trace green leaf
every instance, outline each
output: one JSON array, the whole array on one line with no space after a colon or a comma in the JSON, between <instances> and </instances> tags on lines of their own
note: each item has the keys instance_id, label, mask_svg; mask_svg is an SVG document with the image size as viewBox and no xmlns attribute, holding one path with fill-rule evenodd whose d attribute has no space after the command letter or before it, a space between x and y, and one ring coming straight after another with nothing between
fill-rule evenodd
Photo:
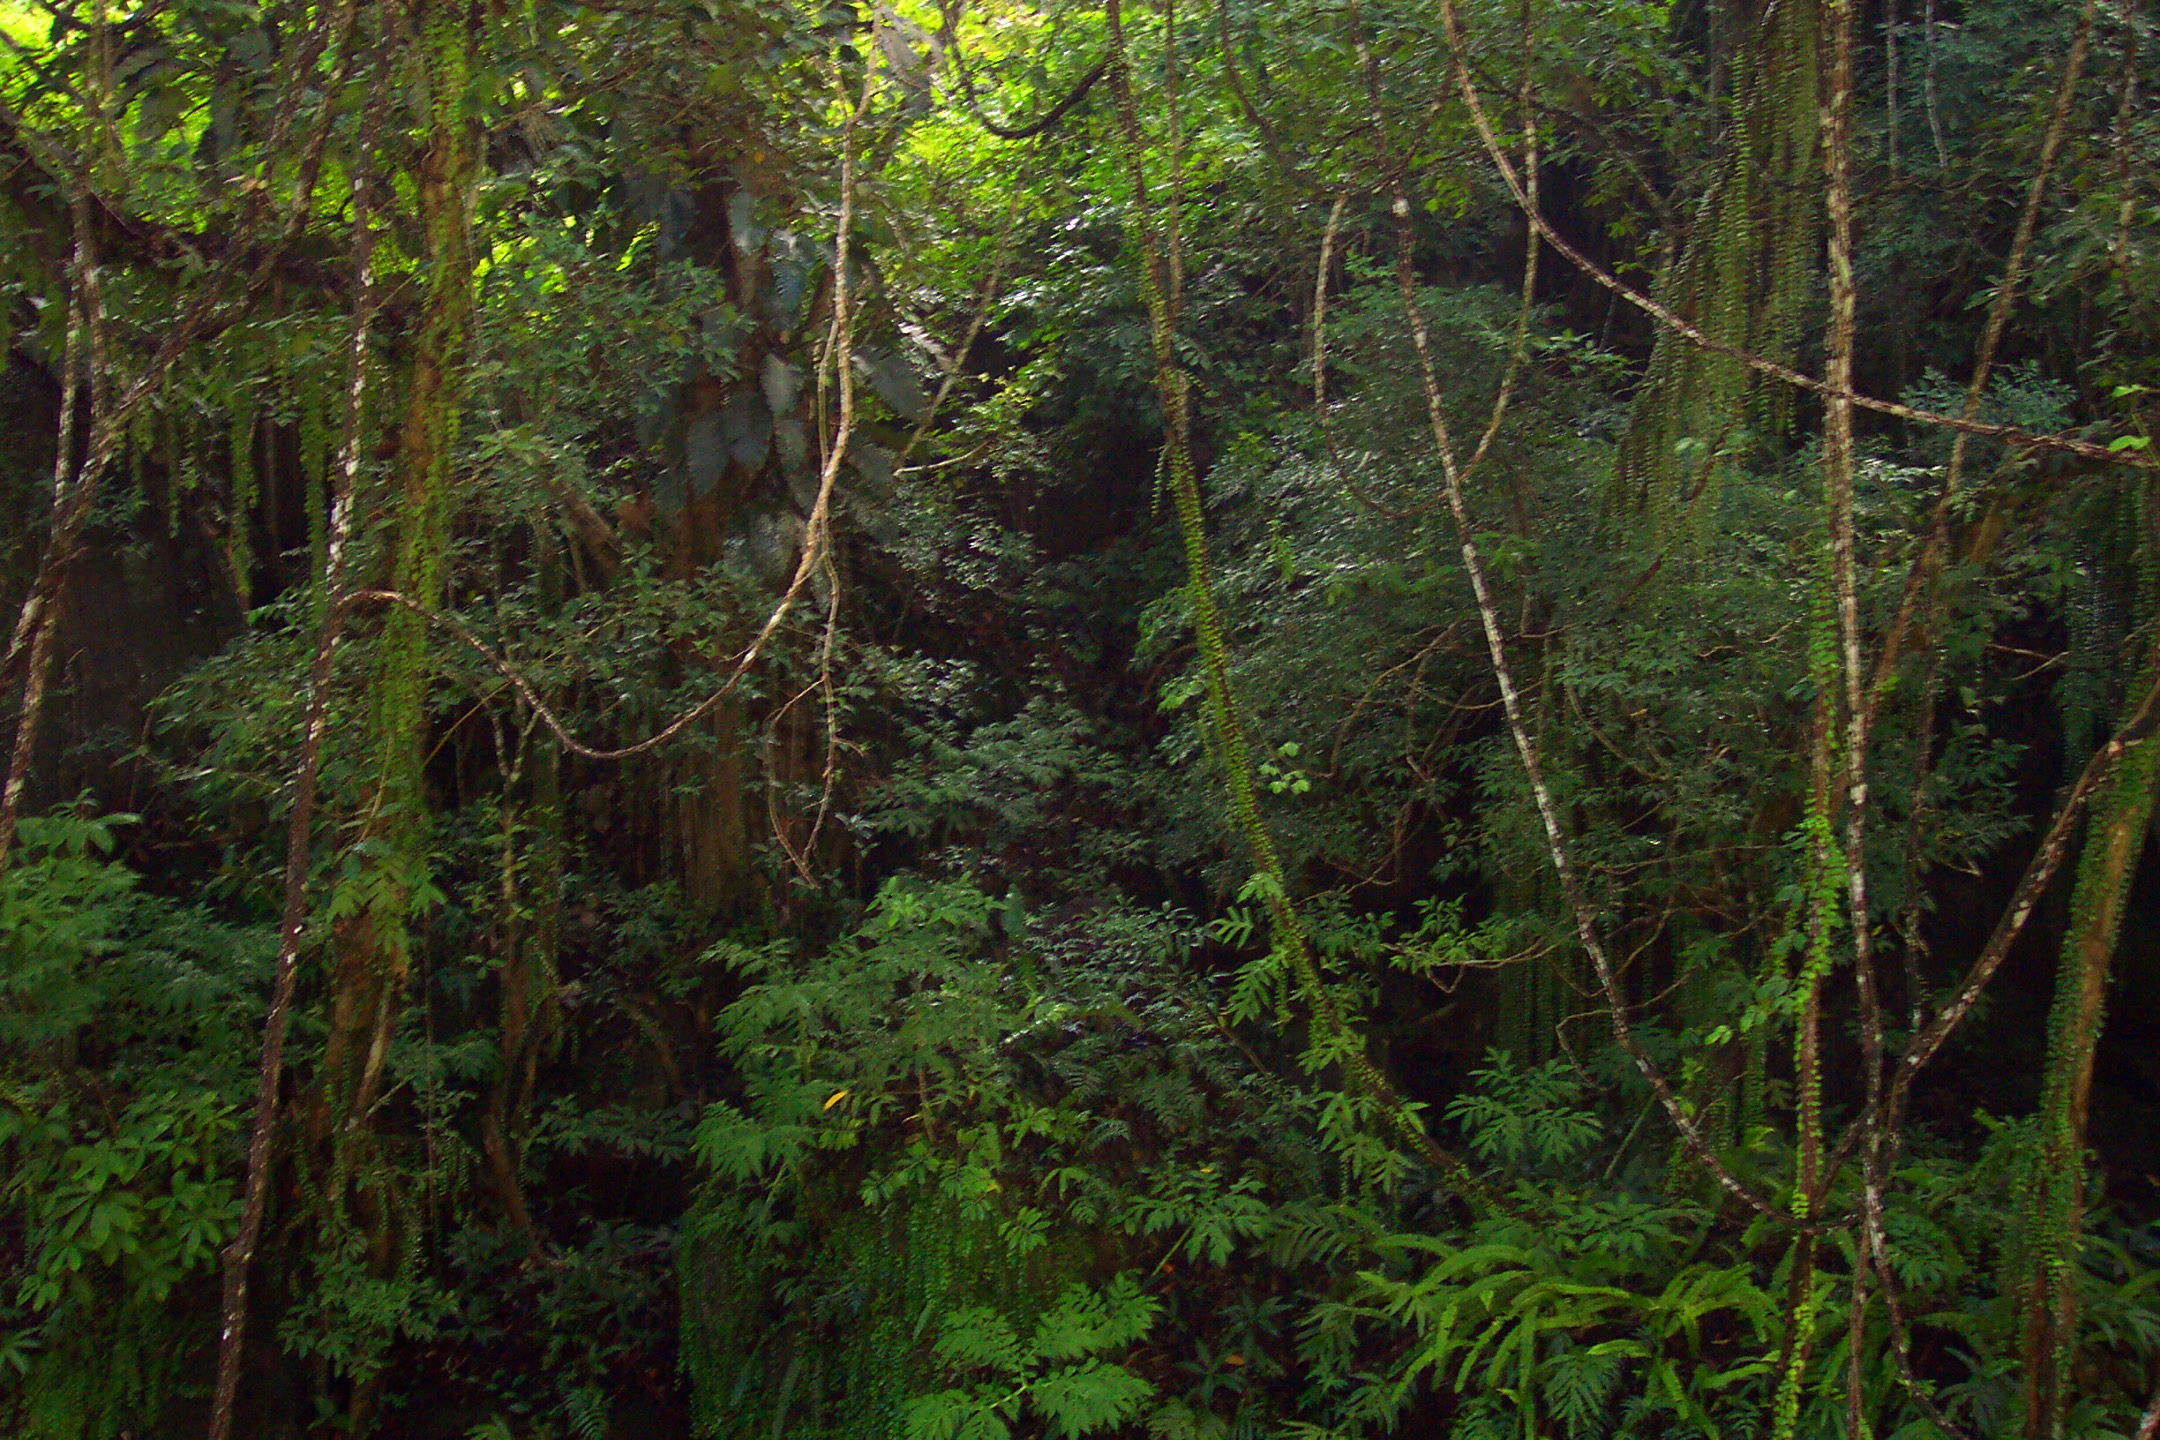
<instances>
[{"instance_id":1,"label":"green leaf","mask_svg":"<svg viewBox=\"0 0 2160 1440\"><path fill-rule=\"evenodd\" d=\"M1126 1421L1153 1395L1151 1384L1116 1365L1092 1360L1047 1374L1031 1387L1030 1400L1055 1433L1063 1437L1079 1437Z\"/></svg>"},{"instance_id":2,"label":"green leaf","mask_svg":"<svg viewBox=\"0 0 2160 1440\"><path fill-rule=\"evenodd\" d=\"M938 1344L939 1353L953 1364L988 1368L1010 1373L1021 1369L1023 1363L1018 1339L1009 1321L992 1307L978 1306L956 1311L947 1317Z\"/></svg>"},{"instance_id":3,"label":"green leaf","mask_svg":"<svg viewBox=\"0 0 2160 1440\"><path fill-rule=\"evenodd\" d=\"M903 1421L907 1440L1004 1440L1010 1430L993 1409L967 1390L949 1389L909 1399L903 1408Z\"/></svg>"}]
</instances>

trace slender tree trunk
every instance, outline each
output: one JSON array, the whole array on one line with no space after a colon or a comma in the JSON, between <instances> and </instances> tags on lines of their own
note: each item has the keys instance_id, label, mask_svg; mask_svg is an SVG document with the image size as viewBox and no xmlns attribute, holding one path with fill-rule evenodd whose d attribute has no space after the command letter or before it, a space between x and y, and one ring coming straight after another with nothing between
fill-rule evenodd
<instances>
[{"instance_id":1,"label":"slender tree trunk","mask_svg":"<svg viewBox=\"0 0 2160 1440\"><path fill-rule=\"evenodd\" d=\"M514 737L513 753L504 770L498 862L498 917L495 928L498 957L499 1023L496 1072L490 1084L480 1121L483 1155L505 1219L515 1230L538 1237L519 1175L520 1149L538 1048L553 1031L557 1016L553 955L554 909L559 890L560 846L555 746L535 717ZM522 808L516 800L530 761L533 774L531 806ZM536 872L529 885L526 876L528 857Z\"/></svg>"},{"instance_id":2,"label":"slender tree trunk","mask_svg":"<svg viewBox=\"0 0 2160 1440\"><path fill-rule=\"evenodd\" d=\"M1822 463L1844 724L1835 743L1825 735L1818 761L1842 760L1843 879L1850 926L1864 1077L1862 1153L1864 1238L1856 1248L1849 1298L1848 1418L1852 1440L1865 1434L1865 1399L1860 1354L1867 1313L1870 1261L1882 1241L1883 1190L1881 1122L1885 1089L1883 1013L1877 975L1867 860L1867 827L1870 816L1869 750L1872 709L1859 603L1858 561L1854 511L1855 443L1851 394L1857 345L1854 210L1852 159L1857 0L1831 0L1821 124L1826 192L1829 313L1825 336L1825 378L1831 389L1825 400ZM1819 1204L1828 1177L1817 1175L1809 1186L1810 1205ZM1819 1074L1810 1076L1811 1098L1819 1101Z\"/></svg>"},{"instance_id":3,"label":"slender tree trunk","mask_svg":"<svg viewBox=\"0 0 2160 1440\"><path fill-rule=\"evenodd\" d=\"M1901 21L1898 0L1885 0L1884 34L1886 101L1886 143L1888 167L1892 178L1898 177L1900 166L1901 87L1902 83L1898 32Z\"/></svg>"},{"instance_id":4,"label":"slender tree trunk","mask_svg":"<svg viewBox=\"0 0 2160 1440\"><path fill-rule=\"evenodd\" d=\"M1926 55L1923 89L1924 105L1939 168L1947 172L1949 160L1940 114L1938 96L1938 78L1940 55L1940 40L1938 31L1937 0L1925 0L1924 28Z\"/></svg>"},{"instance_id":5,"label":"slender tree trunk","mask_svg":"<svg viewBox=\"0 0 2160 1440\"><path fill-rule=\"evenodd\" d=\"M523 735L516 742L520 753L504 774L498 857L498 915L495 927L500 1002L497 1066L480 1120L483 1153L498 1200L511 1227L529 1236L535 1229L518 1174L518 1158L512 1136L514 1103L534 1021L534 989L519 877L520 822L514 794L531 736Z\"/></svg>"}]
</instances>

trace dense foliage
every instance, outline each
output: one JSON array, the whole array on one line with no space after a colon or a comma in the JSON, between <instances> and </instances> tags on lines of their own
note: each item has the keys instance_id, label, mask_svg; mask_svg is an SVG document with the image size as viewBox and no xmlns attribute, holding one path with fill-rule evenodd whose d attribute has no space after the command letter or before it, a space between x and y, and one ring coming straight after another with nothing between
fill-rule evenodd
<instances>
[{"instance_id":1,"label":"dense foliage","mask_svg":"<svg viewBox=\"0 0 2160 1440\"><path fill-rule=\"evenodd\" d=\"M0 588L9 603L0 812L0 1433L34 1440L169 1436L996 1440L1019 1437L2132 1437L2160 1433L2160 865L2160 469L2159 42L2137 0L1103 0L652 1L0 0Z\"/></svg>"}]
</instances>

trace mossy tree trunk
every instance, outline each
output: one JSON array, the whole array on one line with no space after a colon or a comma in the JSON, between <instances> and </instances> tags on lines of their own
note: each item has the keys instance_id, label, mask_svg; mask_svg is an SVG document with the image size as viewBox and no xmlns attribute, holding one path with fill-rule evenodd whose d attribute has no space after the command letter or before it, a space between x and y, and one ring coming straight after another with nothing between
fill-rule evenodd
<instances>
[{"instance_id":1,"label":"mossy tree trunk","mask_svg":"<svg viewBox=\"0 0 2160 1440\"><path fill-rule=\"evenodd\" d=\"M389 1281L409 1264L408 1217L394 1170L376 1145L376 1116L385 1093L389 1058L412 963L414 924L431 897L426 763L431 744L427 704L432 662L428 620L405 605L386 606L369 685L368 763L344 886L351 887L334 901L328 1035L306 1123L318 1157L327 1161L317 1253L322 1268L355 1267L373 1281ZM411 604L433 612L443 604L459 409L474 305L473 212L479 143L468 105L481 13L465 4L408 0L401 17L409 42L406 89L420 108L414 157L407 175L420 244L412 260L419 293L404 369L404 395L382 501L390 519L388 585ZM364 1351L348 1374L354 1385L345 1423L362 1433L386 1373ZM396 1335L396 1316L358 1317L369 1346L386 1347Z\"/></svg>"},{"instance_id":2,"label":"mossy tree trunk","mask_svg":"<svg viewBox=\"0 0 2160 1440\"><path fill-rule=\"evenodd\" d=\"M389 498L394 518L390 586L418 606L434 609L441 603L462 370L473 310L472 219L476 142L466 111L478 16L462 5L414 0L405 17L414 41L414 82L425 98L427 128L410 177L421 227L423 302L410 357ZM362 854L360 903L340 929L322 1086L322 1122L344 1129L363 1118L379 1097L383 1064L410 958L409 922L426 886L424 770L428 741L425 699L431 658L426 619L409 608L392 605L385 614L372 685L374 762L359 829Z\"/></svg>"}]
</instances>

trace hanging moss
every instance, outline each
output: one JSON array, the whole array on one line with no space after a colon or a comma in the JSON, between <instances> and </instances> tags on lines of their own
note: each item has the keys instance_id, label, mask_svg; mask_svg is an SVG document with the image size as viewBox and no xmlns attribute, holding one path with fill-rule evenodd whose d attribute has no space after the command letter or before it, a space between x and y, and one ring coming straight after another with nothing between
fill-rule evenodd
<instances>
[{"instance_id":1,"label":"hanging moss","mask_svg":"<svg viewBox=\"0 0 2160 1440\"><path fill-rule=\"evenodd\" d=\"M838 1193L825 1202L840 1210L803 1230L814 1239L806 1254L790 1263L753 1232L738 1204L712 1205L692 1213L681 1244L682 1363L691 1388L694 1434L701 1440L902 1440L904 1403L941 1385L934 1349L941 1317L964 1306L994 1305L1024 1332L1085 1269L1085 1255L1070 1237L1015 1254L992 1210L916 1188L881 1206L863 1206Z\"/></svg>"},{"instance_id":2,"label":"hanging moss","mask_svg":"<svg viewBox=\"0 0 2160 1440\"><path fill-rule=\"evenodd\" d=\"M1816 188L1821 82L1819 0L1769 5L1759 19L1747 20L1732 73L1731 138L1722 171L1702 201L1683 247L1660 281L1659 298L1691 319L1704 333L1767 359L1790 364L1812 296L1821 211ZM1705 512L1720 472L1749 427L1773 432L1788 423L1791 397L1784 384L1765 385L1740 361L1704 349L1669 331L1660 331L1616 459L1615 506L1626 515L1649 515L1662 530Z\"/></svg>"},{"instance_id":3,"label":"hanging moss","mask_svg":"<svg viewBox=\"0 0 2160 1440\"><path fill-rule=\"evenodd\" d=\"M119 1440L131 1434L176 1433L159 1427L174 1420L175 1403L193 1377L199 1332L183 1307L137 1294L118 1303L69 1301L43 1325L44 1346L33 1352L0 1416L14 1440Z\"/></svg>"},{"instance_id":4,"label":"hanging moss","mask_svg":"<svg viewBox=\"0 0 2160 1440\"><path fill-rule=\"evenodd\" d=\"M253 560L251 522L258 498L258 481L254 451L256 417L251 407L240 406L232 412L229 446L231 474L226 556L241 609L248 609L251 599Z\"/></svg>"}]
</instances>

